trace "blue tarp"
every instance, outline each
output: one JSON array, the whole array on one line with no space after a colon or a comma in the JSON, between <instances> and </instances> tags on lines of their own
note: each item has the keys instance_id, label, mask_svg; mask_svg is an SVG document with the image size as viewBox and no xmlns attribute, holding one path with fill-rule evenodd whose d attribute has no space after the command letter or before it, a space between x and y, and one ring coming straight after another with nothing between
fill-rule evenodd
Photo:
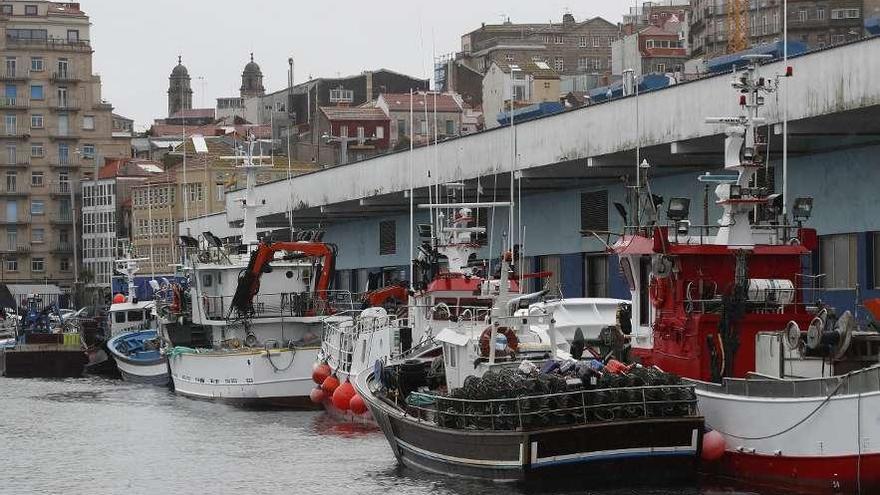
<instances>
[{"instance_id":1,"label":"blue tarp","mask_svg":"<svg viewBox=\"0 0 880 495\"><path fill-rule=\"evenodd\" d=\"M638 85L639 94L666 87L674 84L674 80L669 76L664 73L649 73L640 77ZM590 101L594 103L600 102L620 97L623 95L623 82L617 82L611 85L593 89L589 93Z\"/></svg>"},{"instance_id":2,"label":"blue tarp","mask_svg":"<svg viewBox=\"0 0 880 495\"><path fill-rule=\"evenodd\" d=\"M880 35L880 16L874 16L866 19L864 24L867 32L871 35Z\"/></svg>"},{"instance_id":3,"label":"blue tarp","mask_svg":"<svg viewBox=\"0 0 880 495\"><path fill-rule=\"evenodd\" d=\"M747 65L748 61L743 56L752 54L771 55L774 59L783 57L784 47L784 43L780 41L774 43L766 44L747 50L731 54L718 57L708 60L707 65L708 71L713 73L730 72L737 68ZM795 56L807 52L808 47L805 43L794 41L788 41L788 56Z\"/></svg>"},{"instance_id":4,"label":"blue tarp","mask_svg":"<svg viewBox=\"0 0 880 495\"><path fill-rule=\"evenodd\" d=\"M146 300L153 299L153 290L148 282L153 278L147 275L142 277L135 277L136 297L140 300ZM111 281L112 293L115 294L119 293L127 295L128 289L128 285L126 279L120 276L114 276ZM160 275L156 274L156 280L162 285L164 278L170 281L182 282L184 279L180 277L175 277L171 275Z\"/></svg>"},{"instance_id":5,"label":"blue tarp","mask_svg":"<svg viewBox=\"0 0 880 495\"><path fill-rule=\"evenodd\" d=\"M514 110L513 115L515 123L526 121L544 116L562 112L565 106L559 102L543 102ZM497 121L502 125L509 125L509 112L500 112L497 117Z\"/></svg>"}]
</instances>

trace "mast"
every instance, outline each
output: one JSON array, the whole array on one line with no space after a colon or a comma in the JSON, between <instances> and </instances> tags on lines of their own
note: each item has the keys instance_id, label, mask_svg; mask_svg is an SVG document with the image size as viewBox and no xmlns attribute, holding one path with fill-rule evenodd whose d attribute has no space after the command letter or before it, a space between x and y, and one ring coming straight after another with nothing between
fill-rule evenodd
<instances>
[{"instance_id":1,"label":"mast","mask_svg":"<svg viewBox=\"0 0 880 495\"><path fill-rule=\"evenodd\" d=\"M256 178L258 169L272 167L255 162L267 158L261 155L257 156L253 154L257 141L253 132L248 130L244 149L245 155L228 156L220 157L224 160L237 160L243 162L235 168L246 170L246 186L245 195L242 205L244 212L244 218L241 232L242 244L249 246L249 250L255 247L259 242L257 235L257 210L261 208L256 193Z\"/></svg>"},{"instance_id":2,"label":"mast","mask_svg":"<svg viewBox=\"0 0 880 495\"><path fill-rule=\"evenodd\" d=\"M415 228L414 213L414 195L413 172L414 165L413 156L413 151L414 147L413 142L415 136L414 129L414 108L413 91L411 88L410 93L410 141L409 164L409 188L410 210L410 223L409 234L410 242L409 265L410 287L415 287L414 260L414 248L415 236L414 232Z\"/></svg>"}]
</instances>

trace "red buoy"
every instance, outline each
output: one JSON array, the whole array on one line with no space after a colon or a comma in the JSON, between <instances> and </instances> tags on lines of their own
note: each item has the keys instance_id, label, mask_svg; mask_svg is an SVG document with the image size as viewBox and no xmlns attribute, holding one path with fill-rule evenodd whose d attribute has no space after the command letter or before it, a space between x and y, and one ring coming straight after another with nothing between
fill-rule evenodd
<instances>
[{"instance_id":1,"label":"red buoy","mask_svg":"<svg viewBox=\"0 0 880 495\"><path fill-rule=\"evenodd\" d=\"M723 435L717 431L713 430L706 432L703 436L702 451L701 456L704 461L711 462L717 461L724 455L725 449L725 441Z\"/></svg>"},{"instance_id":2,"label":"red buoy","mask_svg":"<svg viewBox=\"0 0 880 495\"><path fill-rule=\"evenodd\" d=\"M312 377L314 382L319 385L323 384L324 380L331 375L331 367L326 363L317 363L314 367Z\"/></svg>"},{"instance_id":3,"label":"red buoy","mask_svg":"<svg viewBox=\"0 0 880 495\"><path fill-rule=\"evenodd\" d=\"M122 293L118 293L116 294L115 294L112 301L114 304L118 304L126 302L125 301L125 297Z\"/></svg>"},{"instance_id":4,"label":"red buoy","mask_svg":"<svg viewBox=\"0 0 880 495\"><path fill-rule=\"evenodd\" d=\"M317 404L321 404L326 396L326 393L319 387L315 387L310 393L310 399L313 403Z\"/></svg>"},{"instance_id":5,"label":"red buoy","mask_svg":"<svg viewBox=\"0 0 880 495\"><path fill-rule=\"evenodd\" d=\"M339 380L333 376L329 376L322 382L321 387L325 393L329 394L333 394L339 385Z\"/></svg>"},{"instance_id":6,"label":"red buoy","mask_svg":"<svg viewBox=\"0 0 880 495\"><path fill-rule=\"evenodd\" d=\"M332 398L334 406L340 410L345 411L349 410L351 398L356 394L354 388L347 379L346 382L340 385L334 392Z\"/></svg>"},{"instance_id":7,"label":"red buoy","mask_svg":"<svg viewBox=\"0 0 880 495\"><path fill-rule=\"evenodd\" d=\"M357 415L362 415L367 411L367 407L363 399L359 394L355 394L351 399L349 403L349 408L351 412Z\"/></svg>"}]
</instances>

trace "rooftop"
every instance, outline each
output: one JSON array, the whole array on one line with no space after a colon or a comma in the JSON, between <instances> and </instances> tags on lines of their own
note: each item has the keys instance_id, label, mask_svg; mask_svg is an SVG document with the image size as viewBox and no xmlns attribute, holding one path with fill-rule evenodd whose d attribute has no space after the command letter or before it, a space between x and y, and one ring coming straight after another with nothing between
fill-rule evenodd
<instances>
[{"instance_id":1,"label":"rooftop","mask_svg":"<svg viewBox=\"0 0 880 495\"><path fill-rule=\"evenodd\" d=\"M374 107L320 107L321 110L329 120L333 121L340 120L357 120L384 121L389 119L382 109Z\"/></svg>"},{"instance_id":2,"label":"rooftop","mask_svg":"<svg viewBox=\"0 0 880 495\"><path fill-rule=\"evenodd\" d=\"M416 109L424 109L426 105L425 99L427 98L427 108L432 111L436 108L436 112L462 112L462 107L457 99L451 93L429 93L419 92L412 95L413 107ZM384 93L379 95L378 107L382 101L387 107L389 112L400 112L404 111L408 112L410 108L411 95L408 93ZM435 106L435 95L436 97L436 107Z\"/></svg>"}]
</instances>

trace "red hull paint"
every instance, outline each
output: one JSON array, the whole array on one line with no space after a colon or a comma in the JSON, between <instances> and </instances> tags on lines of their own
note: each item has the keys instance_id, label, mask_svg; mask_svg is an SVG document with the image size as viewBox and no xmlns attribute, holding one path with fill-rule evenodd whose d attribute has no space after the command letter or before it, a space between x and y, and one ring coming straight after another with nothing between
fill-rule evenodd
<instances>
[{"instance_id":1,"label":"red hull paint","mask_svg":"<svg viewBox=\"0 0 880 495\"><path fill-rule=\"evenodd\" d=\"M859 493L859 484L863 494L872 493L880 493L880 454L862 455L860 465L858 456L842 456L788 457L760 455L728 451L722 459L716 463L704 464L702 469L708 474L729 478L750 486L773 488L777 490L787 490L799 493Z\"/></svg>"}]
</instances>

